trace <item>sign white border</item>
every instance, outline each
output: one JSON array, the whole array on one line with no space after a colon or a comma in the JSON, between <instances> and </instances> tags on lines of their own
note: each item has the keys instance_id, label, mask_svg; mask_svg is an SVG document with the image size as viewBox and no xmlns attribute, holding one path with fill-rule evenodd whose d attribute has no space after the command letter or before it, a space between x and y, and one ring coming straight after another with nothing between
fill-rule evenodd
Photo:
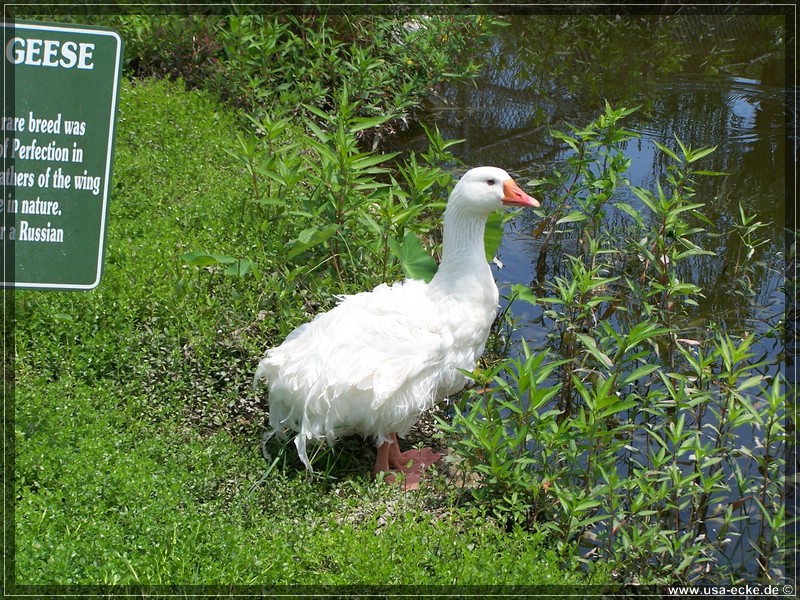
<instances>
[{"instance_id":1,"label":"sign white border","mask_svg":"<svg viewBox=\"0 0 800 600\"><path fill-rule=\"evenodd\" d=\"M121 37L114 31L107 29L96 29L89 27L59 26L24 22L20 23L4 22L3 27L12 27L16 30L23 29L41 31L49 31L106 36L116 39L116 55L114 61L114 72L112 96L109 118L109 129L102 203L102 212L100 224L98 255L95 280L89 284L78 284L27 282L8 281L5 262L3 259L3 278L2 287L8 289L51 289L74 290L91 290L98 286L102 277L105 246L106 226L110 187L111 165L112 161L120 81L121 53L123 45ZM3 96L6 97L6 69L10 67L3 60ZM3 224L5 227L6 212L3 211ZM4 159L3 169L7 164Z\"/></svg>"}]
</instances>

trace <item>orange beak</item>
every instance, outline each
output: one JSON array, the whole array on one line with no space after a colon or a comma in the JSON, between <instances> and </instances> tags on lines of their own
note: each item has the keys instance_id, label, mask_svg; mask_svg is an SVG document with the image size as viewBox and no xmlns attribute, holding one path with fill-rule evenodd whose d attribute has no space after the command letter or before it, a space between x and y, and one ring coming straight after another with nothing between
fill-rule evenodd
<instances>
[{"instance_id":1,"label":"orange beak","mask_svg":"<svg viewBox=\"0 0 800 600\"><path fill-rule=\"evenodd\" d=\"M534 198L523 192L513 179L509 179L504 182L503 187L504 195L502 201L505 205L528 207L539 207L540 203Z\"/></svg>"}]
</instances>

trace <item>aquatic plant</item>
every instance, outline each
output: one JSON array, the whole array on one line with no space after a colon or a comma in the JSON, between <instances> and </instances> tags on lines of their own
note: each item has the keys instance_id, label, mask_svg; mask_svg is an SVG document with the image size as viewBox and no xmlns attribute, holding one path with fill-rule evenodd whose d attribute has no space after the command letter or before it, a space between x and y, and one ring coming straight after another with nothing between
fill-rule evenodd
<instances>
[{"instance_id":1,"label":"aquatic plant","mask_svg":"<svg viewBox=\"0 0 800 600\"><path fill-rule=\"evenodd\" d=\"M615 559L620 582L719 581L725 573L733 582L749 568L766 580L781 580L786 556L785 468L792 446L793 413L786 408L787 386L779 366L753 358L761 335L774 335L781 322L772 323L771 333L747 332L739 336L709 324L699 328L690 318L701 292L685 263L695 257L714 253L698 244L707 221L694 191L697 178L720 175L697 167L714 148L691 148L676 139L675 146L657 145L671 163L654 189L631 188L625 178L624 144L636 135L621 128L621 120L633 111L607 105L604 113L590 125L552 134L572 150L550 175L535 182L546 201L537 234L543 235L542 256L562 236L574 245L559 250L558 274L546 275L547 262L540 256L535 287L515 285L511 297L536 306L549 334L541 348L523 342L520 356L498 361L473 375L477 385L453 406L453 417L438 424L447 437L456 437L455 454L464 476L477 472L481 483L469 490L471 497L509 525L549 531L567 560L592 566L594 559ZM751 235L757 224L746 214L728 235L744 238L747 251L739 254L735 272L745 274L757 248ZM598 218L607 211L616 211L614 220ZM740 277L740 294L752 293Z\"/></svg>"}]
</instances>

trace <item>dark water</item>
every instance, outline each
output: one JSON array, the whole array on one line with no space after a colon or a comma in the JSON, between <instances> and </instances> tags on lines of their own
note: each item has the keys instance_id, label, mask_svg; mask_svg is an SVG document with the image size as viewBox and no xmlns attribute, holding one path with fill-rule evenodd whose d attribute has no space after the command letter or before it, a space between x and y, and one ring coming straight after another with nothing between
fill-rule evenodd
<instances>
[{"instance_id":1,"label":"dark water","mask_svg":"<svg viewBox=\"0 0 800 600\"><path fill-rule=\"evenodd\" d=\"M626 174L632 185L653 190L666 173L666 162L655 141L676 149L675 136L691 147L717 146L717 150L703 160L698 168L728 173L723 177L701 178L694 201L706 203L703 212L714 224L705 242L717 255L692 261L692 281L704 289L692 321L700 329L713 322L732 335L767 331L783 318L786 300L784 292L787 228L794 228L793 215L787 220L787 169L795 169L794 113L788 109L779 31L783 18L722 18L674 20L665 25L655 16L637 28L608 16L603 23L582 23L558 17L509 17L510 26L498 30L481 59L486 64L475 86L452 86L441 89L424 120L437 125L445 139L465 139L452 150L468 167L490 164L510 171L521 185L544 174L566 156L567 150L547 134L550 128L568 131L566 122L582 127L601 115L606 98L615 106L642 107L624 121L625 128L640 134L623 148L631 163ZM513 283L533 283L542 240L532 234L538 217L527 213L509 224L498 256L504 267L493 267L502 296ZM742 246L730 230L740 220L739 206L768 226L758 231L751 284L757 291L755 302L733 293L732 266ZM648 36L657 36L663 24L671 36L683 33L698 56L684 61L679 71L657 53L647 57ZM514 339L524 338L533 349L545 346L548 332L541 320L542 308L516 301L510 309L518 324ZM783 339L761 338L755 352L771 364L764 374L774 374L783 357ZM426 142L423 132L410 131L402 143L408 148L421 150ZM575 36L554 34L543 42L540 36L570 28L583 30L584 43L576 43ZM524 50L537 40L550 45L546 54ZM633 195L622 190L624 201L641 206ZM662 36L661 54L670 50L670 38ZM604 38L594 41L585 31L599 30ZM630 53L606 49L629 44ZM676 38L674 52L681 53L681 40ZM713 61L717 67L709 70L703 61ZM628 31L639 38L626 39ZM719 47L722 57L712 54Z\"/></svg>"},{"instance_id":2,"label":"dark water","mask_svg":"<svg viewBox=\"0 0 800 600\"><path fill-rule=\"evenodd\" d=\"M704 213L718 226L712 233L727 233L739 219L739 206L768 226L758 233L760 245L753 258L757 265L753 286L759 290L757 304L743 307L741 298L731 294L730 266L739 250L735 236L727 235L709 242L709 249L718 252L719 256L694 263L694 282L704 289L696 319L723 323L730 332L751 331L784 310L785 298L782 288L787 226L787 151L792 162L796 155L794 144L787 134L786 93L783 83L783 64L770 45L761 40L764 27L748 30L749 17L716 21L718 34L731 47L726 54L740 60L727 74L679 72L629 73L627 60L604 66L574 62L567 81L573 82L591 68L603 71L602 90L574 88L549 79L547 74L519 50L528 44L532 24L559 17L509 17L510 26L499 30L482 59L485 66L475 86L455 86L442 89L425 119L436 124L445 138L466 140L453 151L469 167L484 164L499 166L514 174L521 184L542 175L565 156L565 150L548 135L548 128L568 131L566 122L582 127L600 115L606 97L617 106L643 106L623 123L641 136L625 145L625 154L632 160L627 176L631 184L654 190L657 179L663 181L667 166L654 141L676 148L675 136L691 147L717 146L717 150L699 163L699 168L728 173L725 177L701 178L694 201L705 203ZM510 224L498 255L504 267L495 271L502 292L504 284L532 282L541 241L530 235L536 218L527 215ZM512 311L523 323L519 334L530 340L543 339L544 332L524 325L533 308L516 302ZM423 147L424 135L412 132L403 142L408 148ZM713 48L713 35L703 38L705 46ZM602 61L602 46L591 56ZM623 198L636 207L638 201L631 195ZM778 345L764 350L777 355ZM692 21L691 29L704 27ZM748 32L759 38L756 45ZM775 28L783 21L776 17Z\"/></svg>"}]
</instances>

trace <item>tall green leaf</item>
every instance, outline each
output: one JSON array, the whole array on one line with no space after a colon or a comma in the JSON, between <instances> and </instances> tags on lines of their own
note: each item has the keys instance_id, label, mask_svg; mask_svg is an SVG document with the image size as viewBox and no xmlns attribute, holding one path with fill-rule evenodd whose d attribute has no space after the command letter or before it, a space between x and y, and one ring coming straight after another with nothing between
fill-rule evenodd
<instances>
[{"instance_id":1,"label":"tall green leaf","mask_svg":"<svg viewBox=\"0 0 800 600\"><path fill-rule=\"evenodd\" d=\"M412 231L407 230L400 245L394 240L389 241L393 252L398 258L403 269L405 276L410 279L420 279L428 282L432 279L436 272L438 267L435 261L425 250L417 236Z\"/></svg>"}]
</instances>

